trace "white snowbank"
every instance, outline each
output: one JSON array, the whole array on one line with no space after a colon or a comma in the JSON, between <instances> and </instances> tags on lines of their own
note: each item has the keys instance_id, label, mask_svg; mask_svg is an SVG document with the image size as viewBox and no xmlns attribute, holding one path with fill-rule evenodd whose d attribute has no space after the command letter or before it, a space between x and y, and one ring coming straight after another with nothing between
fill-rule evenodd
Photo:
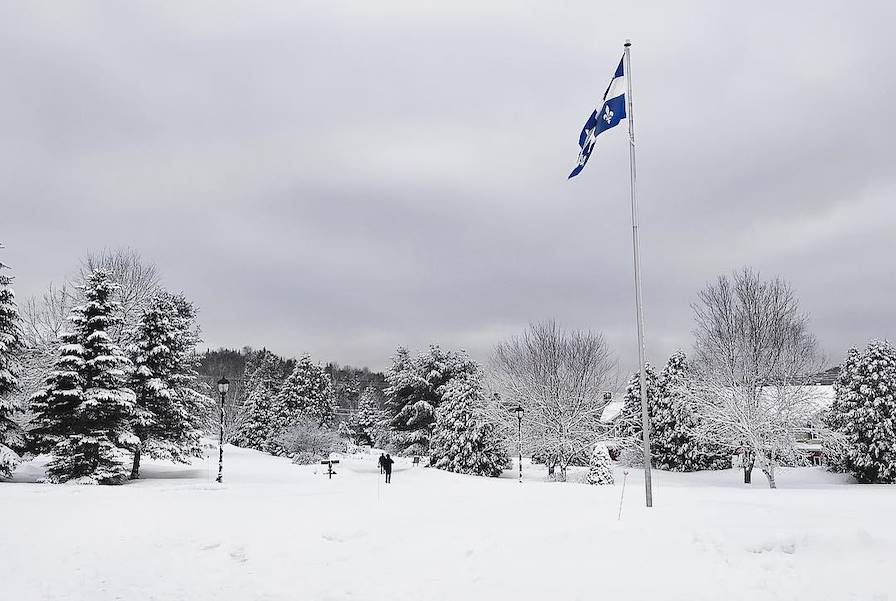
<instances>
[{"instance_id":1,"label":"white snowbank","mask_svg":"<svg viewBox=\"0 0 896 601\"><path fill-rule=\"evenodd\" d=\"M767 490L760 472L746 488L736 470L687 474L655 473L656 507L644 509L640 470L628 474L622 521L616 521L623 474L617 470L615 487L547 483L539 469L526 465L528 481L520 486L513 471L499 479L466 477L418 467L399 459L391 486L382 484L375 454L343 458L332 481L326 478L326 466L295 466L286 460L228 446L225 456L224 485L215 485L217 454L191 467L146 462L142 480L120 487L29 484L41 476L40 461L21 465L14 483L0 484L0 505L5 519L0 545L0 598L18 601L144 599L205 601L388 600L531 600L620 599L629 600L886 599L896 591L896 519L896 487L860 486L816 468L781 470L778 491Z\"/></svg>"}]
</instances>

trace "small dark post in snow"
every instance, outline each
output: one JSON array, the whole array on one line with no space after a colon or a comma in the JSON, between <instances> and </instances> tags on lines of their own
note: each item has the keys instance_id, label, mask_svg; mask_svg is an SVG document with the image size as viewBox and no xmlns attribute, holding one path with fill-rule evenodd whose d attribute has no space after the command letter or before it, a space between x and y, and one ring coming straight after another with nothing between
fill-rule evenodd
<instances>
[{"instance_id":1,"label":"small dark post in snow","mask_svg":"<svg viewBox=\"0 0 896 601\"><path fill-rule=\"evenodd\" d=\"M523 483L522 455L522 440L521 427L524 411L523 406L519 405L513 410L518 420L518 450L519 472L519 482Z\"/></svg>"},{"instance_id":2,"label":"small dark post in snow","mask_svg":"<svg viewBox=\"0 0 896 601\"><path fill-rule=\"evenodd\" d=\"M332 479L332 475L337 474L333 469L333 464L339 464L339 460L328 459L320 462L322 464L328 466L328 479Z\"/></svg>"},{"instance_id":3,"label":"small dark post in snow","mask_svg":"<svg viewBox=\"0 0 896 601\"><path fill-rule=\"evenodd\" d=\"M217 383L218 390L220 395L219 433L219 464L216 482L222 483L223 461L224 426L224 405L226 394L229 388L229 382L223 374L222 377Z\"/></svg>"}]
</instances>

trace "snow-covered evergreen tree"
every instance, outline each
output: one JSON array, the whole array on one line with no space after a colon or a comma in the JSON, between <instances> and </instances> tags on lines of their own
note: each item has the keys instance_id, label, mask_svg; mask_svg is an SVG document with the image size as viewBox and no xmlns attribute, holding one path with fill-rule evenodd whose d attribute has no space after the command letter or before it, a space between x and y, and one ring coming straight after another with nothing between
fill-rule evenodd
<instances>
[{"instance_id":1,"label":"snow-covered evergreen tree","mask_svg":"<svg viewBox=\"0 0 896 601\"><path fill-rule=\"evenodd\" d=\"M385 418L384 412L380 408L380 393L375 387L366 387L360 395L358 411L351 422L352 436L355 443L361 445L373 445L377 436L377 432Z\"/></svg>"},{"instance_id":2,"label":"snow-covered evergreen tree","mask_svg":"<svg viewBox=\"0 0 896 601\"><path fill-rule=\"evenodd\" d=\"M595 446L590 459L587 483L594 485L610 485L614 484L614 478L611 459L606 445L601 443Z\"/></svg>"},{"instance_id":3,"label":"snow-covered evergreen tree","mask_svg":"<svg viewBox=\"0 0 896 601\"><path fill-rule=\"evenodd\" d=\"M650 407L651 431L651 450L654 466L660 469L676 471L692 471L706 469L720 469L726 466L727 457L721 453L715 453L706 445L698 441L694 434L694 428L697 424L697 417L685 399L685 391L689 381L690 369L685 353L678 351L670 357L659 378L657 386L657 394Z\"/></svg>"},{"instance_id":4,"label":"snow-covered evergreen tree","mask_svg":"<svg viewBox=\"0 0 896 601\"><path fill-rule=\"evenodd\" d=\"M434 344L428 351L413 359L405 348L399 348L386 375L388 386L385 392L389 400L389 408L392 415L391 427L395 433L395 442L403 454L427 454L437 407L442 401L441 387L455 377L476 373L477 368L464 351L444 351Z\"/></svg>"},{"instance_id":5,"label":"snow-covered evergreen tree","mask_svg":"<svg viewBox=\"0 0 896 601\"><path fill-rule=\"evenodd\" d=\"M264 349L254 355L249 361L246 368L246 398L243 408L244 420L239 433L235 438L237 445L264 451L269 451L269 443L274 433L276 420L275 409L275 400L281 385L278 357Z\"/></svg>"},{"instance_id":6,"label":"snow-covered evergreen tree","mask_svg":"<svg viewBox=\"0 0 896 601\"><path fill-rule=\"evenodd\" d=\"M624 403L622 412L620 416L622 434L632 440L632 444L637 445L641 438L642 424L640 372L635 371L630 378L623 399ZM656 405L659 385L656 373L652 366L648 363L645 370L647 386L648 411L652 421Z\"/></svg>"},{"instance_id":7,"label":"snow-covered evergreen tree","mask_svg":"<svg viewBox=\"0 0 896 601\"><path fill-rule=\"evenodd\" d=\"M140 442L135 448L131 478L138 478L141 454L145 453L152 457L179 462L188 462L190 458L202 456L202 417L209 399L195 390L197 376L195 347L199 340L198 329L195 323L196 312L192 304L182 295L160 292L150 300L138 323L131 355L134 368L131 378L131 386L136 393L137 409L134 421L134 431Z\"/></svg>"},{"instance_id":8,"label":"snow-covered evergreen tree","mask_svg":"<svg viewBox=\"0 0 896 601\"><path fill-rule=\"evenodd\" d=\"M281 430L303 417L313 420L320 426L329 426L335 418L335 399L330 377L321 366L313 363L307 354L300 358L292 372L283 383L276 398L275 409L276 423Z\"/></svg>"},{"instance_id":9,"label":"snow-covered evergreen tree","mask_svg":"<svg viewBox=\"0 0 896 601\"><path fill-rule=\"evenodd\" d=\"M35 427L32 432L39 446L54 455L47 467L49 481L56 482L74 480L86 483L119 484L127 480L126 451L138 442L131 429L135 408L135 394L126 384L125 370L131 363L120 348L110 340L107 329L114 324L115 303L111 298L116 286L104 271L98 269L87 276L84 291L85 303L73 309L70 319L72 331L61 335L60 355L44 389L32 397Z\"/></svg>"},{"instance_id":10,"label":"snow-covered evergreen tree","mask_svg":"<svg viewBox=\"0 0 896 601\"><path fill-rule=\"evenodd\" d=\"M508 464L508 456L505 442L496 426L487 419L485 412L485 395L477 374L465 374L452 378L442 389L442 402L436 411L436 416L430 448L430 464L437 468L458 473L495 477L501 474Z\"/></svg>"},{"instance_id":11,"label":"snow-covered evergreen tree","mask_svg":"<svg viewBox=\"0 0 896 601\"><path fill-rule=\"evenodd\" d=\"M17 389L19 370L16 358L22 346L19 315L12 286L12 278L3 272L7 267L0 261L0 478L9 478L19 461L19 456L11 447L19 446L22 442L20 429L13 416L21 410L13 400L13 392Z\"/></svg>"},{"instance_id":12,"label":"snow-covered evergreen tree","mask_svg":"<svg viewBox=\"0 0 896 601\"><path fill-rule=\"evenodd\" d=\"M864 352L860 353L855 349L850 349L835 386L836 397L831 409L830 425L845 438L845 450L844 465L861 483L896 483L896 348L888 342L875 340L869 343Z\"/></svg>"}]
</instances>

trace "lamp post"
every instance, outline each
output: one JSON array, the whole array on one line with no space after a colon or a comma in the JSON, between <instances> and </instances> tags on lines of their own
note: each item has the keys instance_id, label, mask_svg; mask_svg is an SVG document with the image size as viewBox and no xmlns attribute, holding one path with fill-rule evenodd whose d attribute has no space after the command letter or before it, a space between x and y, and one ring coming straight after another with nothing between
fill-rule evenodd
<instances>
[{"instance_id":1,"label":"lamp post","mask_svg":"<svg viewBox=\"0 0 896 601\"><path fill-rule=\"evenodd\" d=\"M521 428L524 411L523 406L519 405L511 411L516 415L518 422L518 448L519 470L519 481L521 484L523 480L522 459L522 437Z\"/></svg>"},{"instance_id":2,"label":"lamp post","mask_svg":"<svg viewBox=\"0 0 896 601\"><path fill-rule=\"evenodd\" d=\"M222 378L217 382L217 386L220 397L219 431L219 467L216 482L222 483L223 461L224 427L224 405L226 394L229 388L229 382L222 374Z\"/></svg>"}]
</instances>

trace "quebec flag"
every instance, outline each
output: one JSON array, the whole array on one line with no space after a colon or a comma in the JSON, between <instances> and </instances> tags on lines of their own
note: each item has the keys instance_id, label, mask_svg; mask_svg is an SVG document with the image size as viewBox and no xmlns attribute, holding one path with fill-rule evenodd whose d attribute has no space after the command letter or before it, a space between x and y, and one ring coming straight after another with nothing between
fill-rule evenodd
<instances>
[{"instance_id":1,"label":"quebec flag","mask_svg":"<svg viewBox=\"0 0 896 601\"><path fill-rule=\"evenodd\" d=\"M626 81L624 71L624 57L620 62L599 106L594 110L584 126L579 139L580 152L576 166L570 174L568 180L576 176L583 170L594 148L596 138L600 133L616 126L620 121L626 117Z\"/></svg>"}]
</instances>

